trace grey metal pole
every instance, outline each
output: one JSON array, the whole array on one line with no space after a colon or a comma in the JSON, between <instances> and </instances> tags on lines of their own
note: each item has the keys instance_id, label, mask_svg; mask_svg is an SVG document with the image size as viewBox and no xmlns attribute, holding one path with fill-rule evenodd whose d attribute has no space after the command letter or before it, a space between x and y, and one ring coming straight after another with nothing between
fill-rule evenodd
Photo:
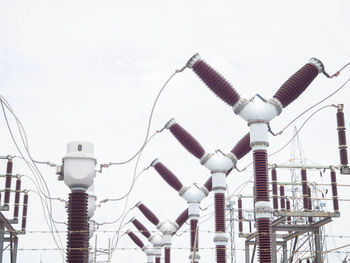
<instances>
[{"instance_id":1,"label":"grey metal pole","mask_svg":"<svg viewBox=\"0 0 350 263\"><path fill-rule=\"evenodd\" d=\"M0 222L0 263L4 262L2 261L3 257L4 239L4 223L2 222Z\"/></svg>"},{"instance_id":2,"label":"grey metal pole","mask_svg":"<svg viewBox=\"0 0 350 263\"><path fill-rule=\"evenodd\" d=\"M288 257L287 247L287 243L285 241L282 246L283 250L283 253L282 262L286 262Z\"/></svg>"},{"instance_id":3,"label":"grey metal pole","mask_svg":"<svg viewBox=\"0 0 350 263\"><path fill-rule=\"evenodd\" d=\"M315 237L315 263L322 263L322 257L321 248L320 231L318 227L317 230L314 231Z\"/></svg>"},{"instance_id":4,"label":"grey metal pole","mask_svg":"<svg viewBox=\"0 0 350 263\"><path fill-rule=\"evenodd\" d=\"M14 249L13 258L13 262L15 263L17 262L17 258L18 244L18 238L16 235L14 238L14 246L13 251Z\"/></svg>"},{"instance_id":5,"label":"grey metal pole","mask_svg":"<svg viewBox=\"0 0 350 263\"><path fill-rule=\"evenodd\" d=\"M97 234L95 237L95 244L94 259L94 263L98 262L97 261Z\"/></svg>"},{"instance_id":6,"label":"grey metal pole","mask_svg":"<svg viewBox=\"0 0 350 263\"><path fill-rule=\"evenodd\" d=\"M245 263L250 263L250 251L249 251L250 249L249 245L249 241L245 241Z\"/></svg>"},{"instance_id":7,"label":"grey metal pole","mask_svg":"<svg viewBox=\"0 0 350 263\"><path fill-rule=\"evenodd\" d=\"M277 263L277 253L276 236L276 232L275 228L270 229L272 230L271 237L272 254L272 263Z\"/></svg>"}]
</instances>

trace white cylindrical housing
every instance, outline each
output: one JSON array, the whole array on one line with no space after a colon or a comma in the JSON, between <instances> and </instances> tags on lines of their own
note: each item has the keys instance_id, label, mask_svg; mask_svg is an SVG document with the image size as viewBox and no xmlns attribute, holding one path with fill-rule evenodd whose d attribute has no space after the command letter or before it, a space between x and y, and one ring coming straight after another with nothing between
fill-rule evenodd
<instances>
[{"instance_id":1,"label":"white cylindrical housing","mask_svg":"<svg viewBox=\"0 0 350 263\"><path fill-rule=\"evenodd\" d=\"M259 122L255 122L257 123L251 123L249 127L250 127L250 143L254 145L254 143L259 142L263 142L268 143L268 127L267 123Z\"/></svg>"},{"instance_id":2,"label":"white cylindrical housing","mask_svg":"<svg viewBox=\"0 0 350 263\"><path fill-rule=\"evenodd\" d=\"M266 201L257 201L255 204L255 213L256 219L261 218L271 218L272 214L272 209L270 205L270 202Z\"/></svg>"},{"instance_id":3,"label":"white cylindrical housing","mask_svg":"<svg viewBox=\"0 0 350 263\"><path fill-rule=\"evenodd\" d=\"M216 232L213 240L216 246L226 246L228 239L227 235L226 233L222 233Z\"/></svg>"},{"instance_id":4,"label":"white cylindrical housing","mask_svg":"<svg viewBox=\"0 0 350 263\"><path fill-rule=\"evenodd\" d=\"M218 193L225 193L226 187L226 173L221 173L217 172L219 173L213 173L212 176L212 188L214 192Z\"/></svg>"},{"instance_id":5,"label":"white cylindrical housing","mask_svg":"<svg viewBox=\"0 0 350 263\"><path fill-rule=\"evenodd\" d=\"M88 218L92 218L96 209L96 202L97 198L95 194L94 193L94 187L93 185L89 187L87 191L88 195Z\"/></svg>"},{"instance_id":6,"label":"white cylindrical housing","mask_svg":"<svg viewBox=\"0 0 350 263\"><path fill-rule=\"evenodd\" d=\"M90 240L93 236L94 235L95 227L96 222L93 220L89 220L89 238Z\"/></svg>"},{"instance_id":7,"label":"white cylindrical housing","mask_svg":"<svg viewBox=\"0 0 350 263\"><path fill-rule=\"evenodd\" d=\"M93 184L93 181L96 174L95 169L96 163L96 159L93 154L93 144L86 142L76 141L68 143L67 148L67 153L63 159L64 169L64 181L68 187L72 187L76 186L88 188Z\"/></svg>"},{"instance_id":8,"label":"white cylindrical housing","mask_svg":"<svg viewBox=\"0 0 350 263\"><path fill-rule=\"evenodd\" d=\"M91 263L93 263L94 257L94 253L91 251L90 250L89 255L88 262Z\"/></svg>"},{"instance_id":9,"label":"white cylindrical housing","mask_svg":"<svg viewBox=\"0 0 350 263\"><path fill-rule=\"evenodd\" d=\"M188 203L188 215L190 219L198 219L200 215L200 207L199 209L200 203Z\"/></svg>"},{"instance_id":10,"label":"white cylindrical housing","mask_svg":"<svg viewBox=\"0 0 350 263\"><path fill-rule=\"evenodd\" d=\"M163 246L165 246L170 247L172 243L172 235L170 234L163 234L162 242Z\"/></svg>"}]
</instances>

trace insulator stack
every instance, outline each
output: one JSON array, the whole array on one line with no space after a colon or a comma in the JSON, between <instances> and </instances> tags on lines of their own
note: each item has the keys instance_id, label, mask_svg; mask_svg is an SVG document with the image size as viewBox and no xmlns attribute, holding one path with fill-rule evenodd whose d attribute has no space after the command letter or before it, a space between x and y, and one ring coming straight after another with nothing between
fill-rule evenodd
<instances>
[{"instance_id":1,"label":"insulator stack","mask_svg":"<svg viewBox=\"0 0 350 263\"><path fill-rule=\"evenodd\" d=\"M255 187L255 202L266 201L264 202L269 202L269 184L267 168L267 152L264 150L255 150L253 153L254 175L255 179L254 185ZM271 229L270 218L261 217L256 219L257 230L258 234L259 254L259 262L264 263L270 263L272 258L271 253Z\"/></svg>"},{"instance_id":2,"label":"insulator stack","mask_svg":"<svg viewBox=\"0 0 350 263\"><path fill-rule=\"evenodd\" d=\"M190 230L191 234L190 241L191 252L195 251L198 252L198 242L199 238L197 226L198 224L198 220L194 219L192 220L190 220Z\"/></svg>"},{"instance_id":3,"label":"insulator stack","mask_svg":"<svg viewBox=\"0 0 350 263\"><path fill-rule=\"evenodd\" d=\"M188 63L188 67L192 68L193 70L211 90L220 98L229 105L233 106L239 101L240 97L239 95L229 82L226 80L210 66L207 63L200 59L199 55L194 55Z\"/></svg>"},{"instance_id":4,"label":"insulator stack","mask_svg":"<svg viewBox=\"0 0 350 263\"><path fill-rule=\"evenodd\" d=\"M143 224L136 219L132 219L132 222L134 225L140 232L142 234L148 239L149 239L151 235L150 233Z\"/></svg>"},{"instance_id":5,"label":"insulator stack","mask_svg":"<svg viewBox=\"0 0 350 263\"><path fill-rule=\"evenodd\" d=\"M159 220L155 214L147 207L142 203L140 202L136 205L139 209L150 222L157 226L159 224Z\"/></svg>"},{"instance_id":6,"label":"insulator stack","mask_svg":"<svg viewBox=\"0 0 350 263\"><path fill-rule=\"evenodd\" d=\"M310 263L310 260L308 259L307 258L306 263Z\"/></svg>"},{"instance_id":7,"label":"insulator stack","mask_svg":"<svg viewBox=\"0 0 350 263\"><path fill-rule=\"evenodd\" d=\"M333 205L334 211L337 212L339 211L338 194L337 188L336 173L334 169L332 169L331 172L331 181L332 189Z\"/></svg>"},{"instance_id":8,"label":"insulator stack","mask_svg":"<svg viewBox=\"0 0 350 263\"><path fill-rule=\"evenodd\" d=\"M300 96L316 77L318 75L319 71L318 67L315 64L309 63L304 66L287 80L280 88L273 97L278 100L282 104L284 108L286 107L298 97Z\"/></svg>"},{"instance_id":9,"label":"insulator stack","mask_svg":"<svg viewBox=\"0 0 350 263\"><path fill-rule=\"evenodd\" d=\"M24 195L23 203L22 220L21 231L25 232L26 228L27 215L28 209L28 195L27 191Z\"/></svg>"},{"instance_id":10,"label":"insulator stack","mask_svg":"<svg viewBox=\"0 0 350 263\"><path fill-rule=\"evenodd\" d=\"M18 219L19 211L20 194L21 188L21 180L19 176L16 181L16 191L15 196L14 213L14 219Z\"/></svg>"},{"instance_id":11,"label":"insulator stack","mask_svg":"<svg viewBox=\"0 0 350 263\"><path fill-rule=\"evenodd\" d=\"M218 245L220 246L216 246L216 250L217 252L216 257L216 261L217 263L226 262L226 246L222 246Z\"/></svg>"},{"instance_id":12,"label":"insulator stack","mask_svg":"<svg viewBox=\"0 0 350 263\"><path fill-rule=\"evenodd\" d=\"M311 211L312 211L312 203L311 194L311 190L309 186L308 188L308 210ZM314 222L313 221L313 218L312 217L308 217L309 224L310 223Z\"/></svg>"},{"instance_id":13,"label":"insulator stack","mask_svg":"<svg viewBox=\"0 0 350 263\"><path fill-rule=\"evenodd\" d=\"M138 247L142 249L144 247L144 243L132 232L131 231L127 231L127 233L129 236Z\"/></svg>"},{"instance_id":14,"label":"insulator stack","mask_svg":"<svg viewBox=\"0 0 350 263\"><path fill-rule=\"evenodd\" d=\"M206 187L206 188L210 193L212 190L212 177L210 176L206 182L205 181L204 187Z\"/></svg>"},{"instance_id":15,"label":"insulator stack","mask_svg":"<svg viewBox=\"0 0 350 263\"><path fill-rule=\"evenodd\" d=\"M160 262L160 257L156 257L155 259L155 263L160 263L161 261Z\"/></svg>"},{"instance_id":16,"label":"insulator stack","mask_svg":"<svg viewBox=\"0 0 350 263\"><path fill-rule=\"evenodd\" d=\"M287 199L286 202L286 211L289 212L291 211L290 200ZM291 218L289 215L287 218L287 223L290 224L291 224Z\"/></svg>"},{"instance_id":17,"label":"insulator stack","mask_svg":"<svg viewBox=\"0 0 350 263\"><path fill-rule=\"evenodd\" d=\"M177 191L179 191L183 186L182 184L176 176L166 167L160 162L156 160L152 164L155 169L167 183Z\"/></svg>"},{"instance_id":18,"label":"insulator stack","mask_svg":"<svg viewBox=\"0 0 350 263\"><path fill-rule=\"evenodd\" d=\"M170 263L170 258L171 252L170 248L165 248L165 261L163 262L168 263Z\"/></svg>"},{"instance_id":19,"label":"insulator stack","mask_svg":"<svg viewBox=\"0 0 350 263\"><path fill-rule=\"evenodd\" d=\"M188 151L197 158L201 159L205 153L205 151L199 142L188 132L181 126L177 123L173 123L169 128L171 132L176 138L184 147Z\"/></svg>"},{"instance_id":20,"label":"insulator stack","mask_svg":"<svg viewBox=\"0 0 350 263\"><path fill-rule=\"evenodd\" d=\"M304 211L308 211L308 195L307 176L306 169L302 168L304 169L301 169L302 188L303 198L303 203Z\"/></svg>"},{"instance_id":21,"label":"insulator stack","mask_svg":"<svg viewBox=\"0 0 350 263\"><path fill-rule=\"evenodd\" d=\"M276 169L274 166L271 171L271 175L272 189L273 207L274 210L278 210L278 195L277 178L277 174Z\"/></svg>"},{"instance_id":22,"label":"insulator stack","mask_svg":"<svg viewBox=\"0 0 350 263\"><path fill-rule=\"evenodd\" d=\"M215 229L216 233L225 233L225 194L223 193L215 193L214 197L215 209ZM226 246L224 245L216 245L216 253L217 263L226 263Z\"/></svg>"},{"instance_id":23,"label":"insulator stack","mask_svg":"<svg viewBox=\"0 0 350 263\"><path fill-rule=\"evenodd\" d=\"M280 185L280 202L281 210L284 211L286 210L285 203L285 190L283 185Z\"/></svg>"},{"instance_id":24,"label":"insulator stack","mask_svg":"<svg viewBox=\"0 0 350 263\"><path fill-rule=\"evenodd\" d=\"M346 140L346 133L345 122L344 117L343 106L341 103L338 107L337 114L336 113L337 122L338 138L339 148L340 162L343 167L347 167L348 165L347 145Z\"/></svg>"},{"instance_id":25,"label":"insulator stack","mask_svg":"<svg viewBox=\"0 0 350 263\"><path fill-rule=\"evenodd\" d=\"M67 263L83 263L88 262L89 250L89 234L88 211L88 194L84 192L78 191L74 191L69 194L68 209L68 223L67 246Z\"/></svg>"},{"instance_id":26,"label":"insulator stack","mask_svg":"<svg viewBox=\"0 0 350 263\"><path fill-rule=\"evenodd\" d=\"M181 227L188 219L189 218L188 213L188 209L185 209L178 217L175 221L179 227L180 229Z\"/></svg>"},{"instance_id":27,"label":"insulator stack","mask_svg":"<svg viewBox=\"0 0 350 263\"><path fill-rule=\"evenodd\" d=\"M250 133L247 133L234 147L231 151L237 158L238 161L251 151L250 142Z\"/></svg>"},{"instance_id":28,"label":"insulator stack","mask_svg":"<svg viewBox=\"0 0 350 263\"><path fill-rule=\"evenodd\" d=\"M9 158L7 162L6 174L5 187L4 205L7 206L8 206L10 201L10 197L11 183L12 179L13 163L11 158Z\"/></svg>"},{"instance_id":29,"label":"insulator stack","mask_svg":"<svg viewBox=\"0 0 350 263\"><path fill-rule=\"evenodd\" d=\"M242 200L240 196L238 199L238 215L239 229L239 233L243 233L243 220L242 205Z\"/></svg>"}]
</instances>

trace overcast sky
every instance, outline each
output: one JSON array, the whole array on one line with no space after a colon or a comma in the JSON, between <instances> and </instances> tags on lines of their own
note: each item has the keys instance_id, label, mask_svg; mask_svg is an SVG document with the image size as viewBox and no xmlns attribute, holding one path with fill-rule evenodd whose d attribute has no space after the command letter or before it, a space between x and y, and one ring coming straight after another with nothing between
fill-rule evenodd
<instances>
[{"instance_id":1,"label":"overcast sky","mask_svg":"<svg viewBox=\"0 0 350 263\"><path fill-rule=\"evenodd\" d=\"M231 82L243 97L250 98L258 93L267 98L271 97L281 84L312 57L322 59L328 72L333 73L350 61L350 2L345 0L326 1L322 0L210 1L129 1L53 0L11 1L1 0L0 5L0 94L8 100L27 131L31 153L35 159L60 163L69 141L84 140L93 142L98 163L123 161L136 152L144 140L149 114L156 95L167 78L197 52ZM219 148L227 153L248 130L246 124L226 105L210 92L191 70L187 69L172 80L160 98L155 110L151 132L161 128L172 116L197 138L209 153ZM186 185L205 182L209 174L194 158L181 147L167 130L152 139L140 161L139 172L158 156ZM329 108L319 113L307 123L299 135L307 160L326 165L338 163L335 109ZM186 207L186 202L151 169L142 174L130 195L128 208L141 200L157 214L160 219L175 219ZM302 96L271 123L272 130L278 131L301 112L329 94L345 82L350 77L350 69L346 69L338 78L329 80L321 74ZM131 184L135 162L126 165L110 167L95 178L95 189L99 200L119 197L128 191ZM45 251L40 249L56 247L49 233L30 233L20 237L19 247L36 251L19 251L17 262L62 262L58 251ZM29 231L48 230L38 196L30 192L28 226ZM39 166L53 196L67 199L69 190L63 182L57 181L54 168ZM99 223L116 220L123 211L124 201L105 203L95 214L94 219ZM347 225L350 212L348 202L340 202L342 216L325 229L329 235L350 235ZM0 155L18 155L2 116L0 122ZM145 262L146 256L139 250L118 250L113 254L112 262ZM344 103L347 125L350 114L349 86L321 105ZM107 248L109 239L114 234L101 231L115 231L120 224L102 225L98 232L98 248ZM245 173L233 172L228 179L229 193L251 176L251 168ZM294 130L292 126L279 137L271 137L270 152L279 148L291 138ZM53 201L53 218L58 221L65 221L67 216L62 202ZM291 158L291 146L269 159L269 163L283 163ZM173 249L172 258L175 262L188 261L189 250ZM213 248L213 233L200 233L200 247ZM188 232L179 237L174 237L173 248L189 247ZM202 262L214 262L214 249L204 249L200 251ZM15 173L32 175L20 159L14 159ZM332 238L326 240L329 249L349 243L349 239ZM150 230L155 228L135 209L125 219L137 216ZM118 248L136 248L128 237L120 238ZM213 231L213 218L201 225L202 230ZM309 180L328 182L328 174L323 180L316 171ZM24 177L22 186L35 191L35 186ZM237 165L243 167L251 162L250 154ZM340 261L346 254L332 255L330 262ZM340 189L340 198L350 198L347 189ZM212 194L203 201L202 208L211 205ZM242 193L251 194L253 185L249 183ZM236 235L237 247L242 250L244 244ZM343 174L338 181L349 184L349 179ZM243 251L238 251L238 262L243 262ZM5 169L5 162L1 161L1 174ZM307 116L294 124L299 127ZM65 225L58 225L58 230L65 231ZM213 212L212 206L203 215ZM66 233L61 233L64 245ZM285 171L286 181L290 171Z\"/></svg>"}]
</instances>

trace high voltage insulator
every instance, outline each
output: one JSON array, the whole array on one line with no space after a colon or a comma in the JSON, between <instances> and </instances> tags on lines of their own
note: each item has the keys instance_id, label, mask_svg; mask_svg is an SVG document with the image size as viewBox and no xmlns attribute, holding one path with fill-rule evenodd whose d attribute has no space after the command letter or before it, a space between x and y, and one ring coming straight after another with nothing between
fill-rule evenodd
<instances>
[{"instance_id":1,"label":"high voltage insulator","mask_svg":"<svg viewBox=\"0 0 350 263\"><path fill-rule=\"evenodd\" d=\"M344 115L343 109L344 105L340 103L337 107L337 112L336 116L337 122L338 137L340 162L342 167L341 168L341 172L344 173L348 174L350 173L348 165L347 143L346 140L346 131Z\"/></svg>"},{"instance_id":2,"label":"high voltage insulator","mask_svg":"<svg viewBox=\"0 0 350 263\"><path fill-rule=\"evenodd\" d=\"M11 183L12 179L13 164L12 159L11 157L8 157L6 172L5 190L4 202L4 206L7 207L9 206L10 198Z\"/></svg>"},{"instance_id":3,"label":"high voltage insulator","mask_svg":"<svg viewBox=\"0 0 350 263\"><path fill-rule=\"evenodd\" d=\"M243 220L242 205L242 198L240 197L238 197L238 216L239 228L239 232L242 233L243 233Z\"/></svg>"},{"instance_id":4,"label":"high voltage insulator","mask_svg":"<svg viewBox=\"0 0 350 263\"><path fill-rule=\"evenodd\" d=\"M21 229L22 232L25 232L26 228L27 217L28 207L28 194L29 193L25 192L23 202L22 220Z\"/></svg>"},{"instance_id":5,"label":"high voltage insulator","mask_svg":"<svg viewBox=\"0 0 350 263\"><path fill-rule=\"evenodd\" d=\"M334 169L332 169L330 174L331 176L332 193L333 199L333 208L335 212L337 212L339 211L338 194L337 188L336 173Z\"/></svg>"},{"instance_id":6,"label":"high voltage insulator","mask_svg":"<svg viewBox=\"0 0 350 263\"><path fill-rule=\"evenodd\" d=\"M283 185L280 185L280 202L281 210L284 211L286 210L285 201L285 190Z\"/></svg>"},{"instance_id":7,"label":"high voltage insulator","mask_svg":"<svg viewBox=\"0 0 350 263\"><path fill-rule=\"evenodd\" d=\"M301 173L302 187L303 201L303 205L304 211L308 211L308 188L307 184L308 184L307 178L307 174L306 169L301 169Z\"/></svg>"},{"instance_id":8,"label":"high voltage insulator","mask_svg":"<svg viewBox=\"0 0 350 263\"><path fill-rule=\"evenodd\" d=\"M276 169L274 166L271 171L271 177L272 189L273 207L274 210L278 210L278 195L277 178L277 174Z\"/></svg>"},{"instance_id":9,"label":"high voltage insulator","mask_svg":"<svg viewBox=\"0 0 350 263\"><path fill-rule=\"evenodd\" d=\"M14 216L13 214L14 220L18 220L19 210L20 195L21 187L21 178L19 177L17 177L16 184L15 202L14 207Z\"/></svg>"},{"instance_id":10,"label":"high voltage insulator","mask_svg":"<svg viewBox=\"0 0 350 263\"><path fill-rule=\"evenodd\" d=\"M179 215L175 221L178 225L180 229L182 225L187 221L189 217L188 212L188 208L186 209Z\"/></svg>"},{"instance_id":11,"label":"high voltage insulator","mask_svg":"<svg viewBox=\"0 0 350 263\"><path fill-rule=\"evenodd\" d=\"M153 249L149 247L144 245L144 244L132 231L128 230L126 232L128 235L138 247L142 249L142 251L144 251L147 257L147 263L154 263L154 253Z\"/></svg>"},{"instance_id":12,"label":"high voltage insulator","mask_svg":"<svg viewBox=\"0 0 350 263\"><path fill-rule=\"evenodd\" d=\"M157 159L155 159L151 164L151 166L155 168L155 169L167 183L177 191L180 191L183 187L183 186L179 179L166 167Z\"/></svg>"},{"instance_id":13,"label":"high voltage insulator","mask_svg":"<svg viewBox=\"0 0 350 263\"><path fill-rule=\"evenodd\" d=\"M307 191L308 193L308 210L311 211L312 211L313 208L312 207L311 191L311 189L309 186ZM310 224L313 222L313 217L308 217L308 220Z\"/></svg>"},{"instance_id":14,"label":"high voltage insulator","mask_svg":"<svg viewBox=\"0 0 350 263\"><path fill-rule=\"evenodd\" d=\"M291 211L290 201L288 198L286 201L286 211L289 212ZM288 216L287 219L287 223L290 224L291 224L291 216Z\"/></svg>"}]
</instances>

